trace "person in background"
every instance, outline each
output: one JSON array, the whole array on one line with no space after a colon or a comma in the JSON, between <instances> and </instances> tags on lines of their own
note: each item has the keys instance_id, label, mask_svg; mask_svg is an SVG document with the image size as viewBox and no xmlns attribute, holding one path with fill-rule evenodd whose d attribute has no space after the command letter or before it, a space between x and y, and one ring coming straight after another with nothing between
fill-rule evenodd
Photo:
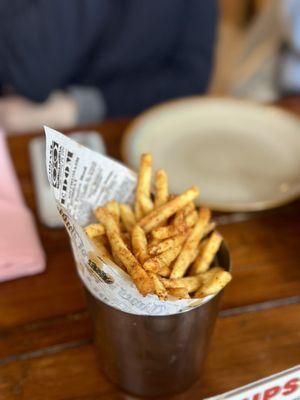
<instances>
[{"instance_id":1,"label":"person in background","mask_svg":"<svg viewBox=\"0 0 300 400\"><path fill-rule=\"evenodd\" d=\"M300 94L300 0L281 0L279 7L279 11L281 26L283 44L280 59L278 70L279 70L279 75L280 89L283 94Z\"/></svg>"},{"instance_id":2,"label":"person in background","mask_svg":"<svg viewBox=\"0 0 300 400\"><path fill-rule=\"evenodd\" d=\"M217 20L217 0L74 0L70 1L54 0L0 0L0 127L12 132L41 128L44 123L56 127L62 127L99 121L107 117L134 115L156 103L173 98L205 92L209 82L212 66Z\"/></svg>"},{"instance_id":3,"label":"person in background","mask_svg":"<svg viewBox=\"0 0 300 400\"><path fill-rule=\"evenodd\" d=\"M300 94L300 0L263 0L260 11L244 28L235 29L236 35L220 35L217 52L217 59L214 80L210 89L210 94L219 95L227 95L240 98L244 98L266 103L274 102L286 96ZM232 47L228 50L229 45L228 36ZM221 21L221 33L226 31L222 27Z\"/></svg>"}]
</instances>

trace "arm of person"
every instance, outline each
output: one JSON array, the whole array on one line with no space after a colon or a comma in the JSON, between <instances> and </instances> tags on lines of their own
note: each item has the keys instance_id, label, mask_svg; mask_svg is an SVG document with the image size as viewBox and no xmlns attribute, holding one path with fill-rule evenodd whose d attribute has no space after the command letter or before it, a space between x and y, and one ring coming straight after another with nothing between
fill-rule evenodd
<instances>
[{"instance_id":1,"label":"arm of person","mask_svg":"<svg viewBox=\"0 0 300 400\"><path fill-rule=\"evenodd\" d=\"M160 69L147 71L146 66L144 71L128 76L116 78L104 84L100 89L106 104L107 116L128 115L135 114L156 103L173 98L205 92L208 86L212 68L217 22L217 8L215 0L187 0L185 7L185 13L182 17L182 29L172 57Z\"/></svg>"},{"instance_id":2,"label":"arm of person","mask_svg":"<svg viewBox=\"0 0 300 400\"><path fill-rule=\"evenodd\" d=\"M100 121L104 118L106 109L104 101L100 91L94 87L80 87L70 87L68 91L53 91L44 102L35 102L19 95L13 95L0 97L0 127L9 133L13 134L37 130L41 129L43 125L48 125L59 129L68 128L75 125L91 123Z\"/></svg>"}]
</instances>

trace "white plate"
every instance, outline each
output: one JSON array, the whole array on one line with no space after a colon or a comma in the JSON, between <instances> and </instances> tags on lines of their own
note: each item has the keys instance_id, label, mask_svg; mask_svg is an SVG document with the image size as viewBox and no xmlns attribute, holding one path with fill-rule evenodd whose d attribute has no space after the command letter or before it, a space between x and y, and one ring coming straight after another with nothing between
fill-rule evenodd
<instances>
[{"instance_id":1,"label":"white plate","mask_svg":"<svg viewBox=\"0 0 300 400\"><path fill-rule=\"evenodd\" d=\"M300 196L300 122L296 117L275 107L261 105L240 100L204 97L192 97L163 104L155 107L144 113L133 122L127 130L122 148L125 161L134 168L138 167L140 153L151 152L154 157L154 168L165 168L169 175L171 193L179 193L194 184L200 187L201 193L200 202L216 210L229 211L250 211L266 209L284 204Z\"/></svg>"}]
</instances>

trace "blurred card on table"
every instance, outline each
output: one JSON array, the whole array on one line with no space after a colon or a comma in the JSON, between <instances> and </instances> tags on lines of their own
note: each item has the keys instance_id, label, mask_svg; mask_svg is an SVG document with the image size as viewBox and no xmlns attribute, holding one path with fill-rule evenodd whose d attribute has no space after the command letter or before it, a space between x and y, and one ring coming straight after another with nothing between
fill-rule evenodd
<instances>
[{"instance_id":1,"label":"blurred card on table","mask_svg":"<svg viewBox=\"0 0 300 400\"><path fill-rule=\"evenodd\" d=\"M46 146L44 138L39 137L32 140L29 146L33 179L35 188L35 193L39 217L42 223L51 228L62 227L63 225L61 218L58 213L48 181L46 171L46 164L45 160L46 156ZM100 134L96 132L77 132L70 135L70 137L82 145L100 153L105 154L105 146Z\"/></svg>"}]
</instances>

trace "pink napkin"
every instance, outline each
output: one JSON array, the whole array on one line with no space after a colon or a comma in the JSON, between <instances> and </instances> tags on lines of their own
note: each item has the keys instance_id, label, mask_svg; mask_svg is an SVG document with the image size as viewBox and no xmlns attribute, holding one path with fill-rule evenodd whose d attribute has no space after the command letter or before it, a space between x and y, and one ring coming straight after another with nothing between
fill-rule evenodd
<instances>
[{"instance_id":1,"label":"pink napkin","mask_svg":"<svg viewBox=\"0 0 300 400\"><path fill-rule=\"evenodd\" d=\"M45 258L36 232L33 218L30 211L25 205L11 161L3 132L0 132L0 282L16 278L41 272L45 269Z\"/></svg>"}]
</instances>

